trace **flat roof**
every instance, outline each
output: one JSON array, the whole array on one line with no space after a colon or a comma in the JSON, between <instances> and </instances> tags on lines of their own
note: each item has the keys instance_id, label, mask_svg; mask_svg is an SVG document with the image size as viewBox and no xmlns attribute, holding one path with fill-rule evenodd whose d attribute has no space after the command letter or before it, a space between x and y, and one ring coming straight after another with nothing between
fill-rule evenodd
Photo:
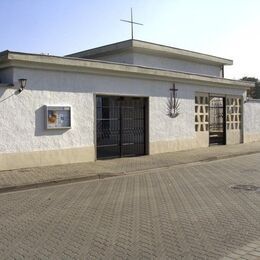
<instances>
[{"instance_id":1,"label":"flat roof","mask_svg":"<svg viewBox=\"0 0 260 260\"><path fill-rule=\"evenodd\" d=\"M65 56L68 57L91 58L97 58L102 56L109 55L129 50L135 50L144 53L154 54L164 56L181 59L200 62L208 64L227 65L232 65L233 61L232 60L210 55L192 51L182 49L163 45L148 42L132 39L128 40L111 44L83 51L67 55Z\"/></svg>"},{"instance_id":2,"label":"flat roof","mask_svg":"<svg viewBox=\"0 0 260 260\"><path fill-rule=\"evenodd\" d=\"M178 82L188 82L197 85L202 85L229 88L248 89L254 86L254 83L238 80L234 80L217 77L184 72L163 69L159 69L137 65L134 65L96 60L78 58L72 57L64 57L36 54L5 51L0 53L0 69L11 67L52 70L81 73L85 73L107 75L125 77L140 78L152 80L159 80L166 81L166 80Z\"/></svg>"}]
</instances>

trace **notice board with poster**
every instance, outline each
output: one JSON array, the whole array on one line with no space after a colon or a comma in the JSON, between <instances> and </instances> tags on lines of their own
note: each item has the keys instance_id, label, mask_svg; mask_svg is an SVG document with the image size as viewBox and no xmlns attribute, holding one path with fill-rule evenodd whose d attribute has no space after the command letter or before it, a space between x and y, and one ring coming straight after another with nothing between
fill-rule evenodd
<instances>
[{"instance_id":1,"label":"notice board with poster","mask_svg":"<svg viewBox=\"0 0 260 260\"><path fill-rule=\"evenodd\" d=\"M45 118L46 124L46 129L67 129L71 128L71 107L69 106L45 106L45 110L46 114Z\"/></svg>"}]
</instances>

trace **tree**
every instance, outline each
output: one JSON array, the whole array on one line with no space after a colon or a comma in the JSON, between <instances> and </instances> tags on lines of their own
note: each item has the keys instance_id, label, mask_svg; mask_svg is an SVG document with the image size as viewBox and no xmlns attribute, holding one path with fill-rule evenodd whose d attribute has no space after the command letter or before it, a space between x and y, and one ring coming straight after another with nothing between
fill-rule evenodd
<instances>
[{"instance_id":1,"label":"tree","mask_svg":"<svg viewBox=\"0 0 260 260\"><path fill-rule=\"evenodd\" d=\"M258 78L252 77L244 77L240 80L253 82L255 83L255 87L250 88L247 92L247 96L255 99L258 98L260 98L260 80L259 82Z\"/></svg>"}]
</instances>

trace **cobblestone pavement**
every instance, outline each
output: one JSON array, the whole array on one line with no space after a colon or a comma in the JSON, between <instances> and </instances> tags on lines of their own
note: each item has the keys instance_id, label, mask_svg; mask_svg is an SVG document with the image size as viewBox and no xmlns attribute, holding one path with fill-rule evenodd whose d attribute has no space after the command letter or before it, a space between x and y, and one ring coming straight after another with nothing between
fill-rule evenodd
<instances>
[{"instance_id":1,"label":"cobblestone pavement","mask_svg":"<svg viewBox=\"0 0 260 260\"><path fill-rule=\"evenodd\" d=\"M165 153L154 155L138 157L99 161L87 163L72 164L34 168L20 169L8 171L0 171L0 189L3 188L49 182L54 181L77 179L79 178L94 179L112 176L128 174L132 172L150 169L168 167L176 165L191 163L201 161L207 161L216 159L241 155L245 154L260 153L260 142L253 142L255 143L241 144L237 145L217 146L170 153Z\"/></svg>"},{"instance_id":2,"label":"cobblestone pavement","mask_svg":"<svg viewBox=\"0 0 260 260\"><path fill-rule=\"evenodd\" d=\"M192 165L170 167L163 169L148 170L144 173L101 180L63 185L4 194L0 194L0 259L180 259L260 259L260 192L232 189L231 186L237 184L252 184L260 187L260 154L255 154L235 158Z\"/></svg>"}]
</instances>

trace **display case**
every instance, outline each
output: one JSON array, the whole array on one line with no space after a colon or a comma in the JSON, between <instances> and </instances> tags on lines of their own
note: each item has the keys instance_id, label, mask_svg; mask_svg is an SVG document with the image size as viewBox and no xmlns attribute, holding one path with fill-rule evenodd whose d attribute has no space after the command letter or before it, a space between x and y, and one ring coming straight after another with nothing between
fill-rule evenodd
<instances>
[{"instance_id":1,"label":"display case","mask_svg":"<svg viewBox=\"0 0 260 260\"><path fill-rule=\"evenodd\" d=\"M69 106L45 106L45 123L46 129L50 130L53 129L67 129L71 128L71 107Z\"/></svg>"}]
</instances>

